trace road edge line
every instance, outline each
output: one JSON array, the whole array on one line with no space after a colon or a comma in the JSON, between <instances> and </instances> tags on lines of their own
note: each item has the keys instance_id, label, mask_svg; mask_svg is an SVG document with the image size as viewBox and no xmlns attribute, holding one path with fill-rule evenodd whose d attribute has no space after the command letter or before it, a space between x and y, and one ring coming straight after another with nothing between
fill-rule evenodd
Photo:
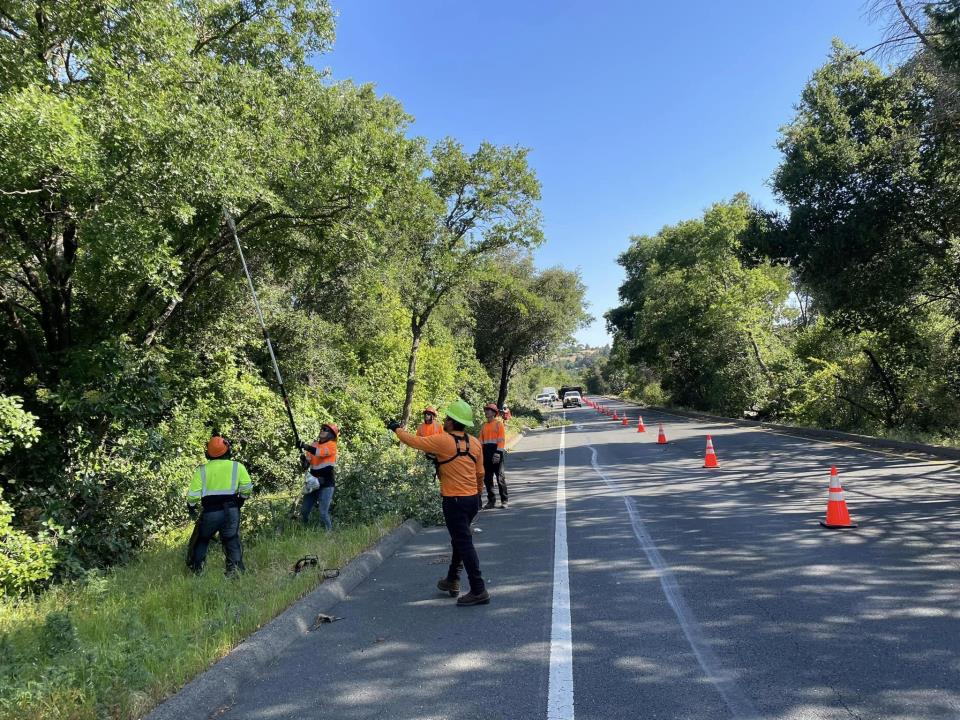
<instances>
[{"instance_id":1,"label":"road edge line","mask_svg":"<svg viewBox=\"0 0 960 720\"><path fill-rule=\"evenodd\" d=\"M727 672L722 669L719 661L706 639L699 623L686 601L678 580L669 565L663 557L641 518L634 499L623 491L619 484L608 477L599 466L597 449L592 445L587 445L591 451L591 465L594 471L612 491L618 494L624 502L634 535L640 547L658 578L663 592L691 649L707 679L715 688L736 720L753 720L760 717L752 702Z\"/></svg>"}]
</instances>

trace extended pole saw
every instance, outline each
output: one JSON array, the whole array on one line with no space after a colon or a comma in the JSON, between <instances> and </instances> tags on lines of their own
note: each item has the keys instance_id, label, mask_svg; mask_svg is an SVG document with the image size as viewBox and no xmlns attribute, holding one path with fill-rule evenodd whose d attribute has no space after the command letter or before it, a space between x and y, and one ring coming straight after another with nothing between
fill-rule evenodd
<instances>
[{"instance_id":1,"label":"extended pole saw","mask_svg":"<svg viewBox=\"0 0 960 720\"><path fill-rule=\"evenodd\" d=\"M270 337L252 280L239 239L233 217L224 206L223 215L232 234L235 242L254 302L265 341L272 363L273 367L298 450L301 442L286 389L278 365Z\"/></svg>"}]
</instances>

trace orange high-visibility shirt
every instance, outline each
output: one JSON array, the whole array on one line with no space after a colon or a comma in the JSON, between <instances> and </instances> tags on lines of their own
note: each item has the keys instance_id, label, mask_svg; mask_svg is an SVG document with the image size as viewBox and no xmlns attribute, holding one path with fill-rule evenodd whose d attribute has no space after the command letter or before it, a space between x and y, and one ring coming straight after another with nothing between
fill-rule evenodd
<instances>
[{"instance_id":1,"label":"orange high-visibility shirt","mask_svg":"<svg viewBox=\"0 0 960 720\"><path fill-rule=\"evenodd\" d=\"M417 437L429 437L443 432L442 426L436 419L431 423L421 423L418 427L416 433Z\"/></svg>"},{"instance_id":2,"label":"orange high-visibility shirt","mask_svg":"<svg viewBox=\"0 0 960 720\"><path fill-rule=\"evenodd\" d=\"M489 444L496 445L497 450L502 450L505 448L505 427L502 421L498 417L485 423L481 428L480 439L485 446Z\"/></svg>"},{"instance_id":3,"label":"orange high-visibility shirt","mask_svg":"<svg viewBox=\"0 0 960 720\"><path fill-rule=\"evenodd\" d=\"M327 467L335 466L337 459L337 444L335 440L332 440L322 443L315 441L310 445L310 449L305 451L310 462L310 469L317 469Z\"/></svg>"},{"instance_id":4,"label":"orange high-visibility shirt","mask_svg":"<svg viewBox=\"0 0 960 720\"><path fill-rule=\"evenodd\" d=\"M466 450L464 438L469 437L469 456L455 457L457 450L454 434L443 432L427 437L419 437L401 428L394 432L401 442L414 448L436 456L438 461L443 464L438 465L441 494L446 497L459 496L470 496L479 494L483 488L484 468L481 444L477 438L459 433L455 434L461 438L461 449ZM443 462L453 457L450 462Z\"/></svg>"}]
</instances>

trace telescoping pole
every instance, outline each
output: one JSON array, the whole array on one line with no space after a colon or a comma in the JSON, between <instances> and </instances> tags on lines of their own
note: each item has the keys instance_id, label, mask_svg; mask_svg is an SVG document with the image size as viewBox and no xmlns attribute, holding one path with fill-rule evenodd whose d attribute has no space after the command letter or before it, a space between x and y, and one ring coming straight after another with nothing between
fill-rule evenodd
<instances>
[{"instance_id":1,"label":"telescoping pole","mask_svg":"<svg viewBox=\"0 0 960 720\"><path fill-rule=\"evenodd\" d=\"M282 378L272 344L249 270L245 261L245 257L238 236L234 220L228 210L224 206L223 215L233 236L249 286L257 312L264 338L272 363L291 427L293 432L297 448L300 448L300 437L295 422L288 396Z\"/></svg>"}]
</instances>

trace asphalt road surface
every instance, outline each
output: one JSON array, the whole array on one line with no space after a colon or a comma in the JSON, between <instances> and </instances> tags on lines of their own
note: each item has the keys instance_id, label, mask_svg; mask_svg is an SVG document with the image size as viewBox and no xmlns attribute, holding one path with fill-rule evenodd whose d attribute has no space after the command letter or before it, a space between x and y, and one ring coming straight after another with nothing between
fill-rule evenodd
<instances>
[{"instance_id":1,"label":"asphalt road surface","mask_svg":"<svg viewBox=\"0 0 960 720\"><path fill-rule=\"evenodd\" d=\"M637 409L628 409L629 428L585 408L565 412L572 426L529 434L507 458L511 508L480 513L475 538L492 600L489 605L462 609L434 589L449 556L448 536L442 527L421 532L333 611L345 620L324 626L295 643L219 717L231 720L314 718L353 720L378 718L482 720L659 718L685 720L735 718L929 720L960 717L960 470L955 463L907 456L657 413L644 413L647 433L636 433ZM856 530L832 531L821 528L831 465L837 465ZM712 434L721 468L702 470L705 435ZM663 422L669 444L656 445L658 422Z\"/></svg>"}]
</instances>

